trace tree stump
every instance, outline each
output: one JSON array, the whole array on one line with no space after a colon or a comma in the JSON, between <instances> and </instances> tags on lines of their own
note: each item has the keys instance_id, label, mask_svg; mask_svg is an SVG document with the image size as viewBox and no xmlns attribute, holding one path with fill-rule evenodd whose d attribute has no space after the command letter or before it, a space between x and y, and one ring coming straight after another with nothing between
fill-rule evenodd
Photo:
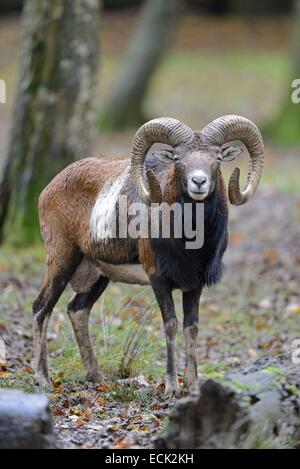
<instances>
[{"instance_id":1,"label":"tree stump","mask_svg":"<svg viewBox=\"0 0 300 469\"><path fill-rule=\"evenodd\" d=\"M39 395L28 395L19 391L14 391L0 390L0 449L54 449L56 446L48 400L45 396Z\"/></svg>"},{"instance_id":2,"label":"tree stump","mask_svg":"<svg viewBox=\"0 0 300 469\"><path fill-rule=\"evenodd\" d=\"M200 387L200 392L177 402L172 410L167 427L157 438L155 444L158 449L226 448L258 448L287 447L300 448L300 364L293 364L290 357L280 356L275 358L267 358L259 360L252 365L240 368L237 372L226 375L217 375L212 379L207 379Z\"/></svg>"}]
</instances>

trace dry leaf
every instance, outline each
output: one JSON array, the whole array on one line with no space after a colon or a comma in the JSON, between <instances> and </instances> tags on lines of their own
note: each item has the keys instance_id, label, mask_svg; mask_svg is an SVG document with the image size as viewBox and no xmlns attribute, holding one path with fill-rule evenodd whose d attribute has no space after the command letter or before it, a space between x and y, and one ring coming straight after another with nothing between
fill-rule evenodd
<instances>
[{"instance_id":1,"label":"dry leaf","mask_svg":"<svg viewBox=\"0 0 300 469\"><path fill-rule=\"evenodd\" d=\"M239 243L243 240L243 235L241 233L235 232L236 233L231 233L229 237L229 242L234 245L238 244Z\"/></svg>"},{"instance_id":2,"label":"dry leaf","mask_svg":"<svg viewBox=\"0 0 300 469\"><path fill-rule=\"evenodd\" d=\"M265 251L265 258L267 262L271 263L275 262L278 258L278 252L274 249L270 249Z\"/></svg>"},{"instance_id":3,"label":"dry leaf","mask_svg":"<svg viewBox=\"0 0 300 469\"><path fill-rule=\"evenodd\" d=\"M288 305L286 309L287 312L289 313L300 314L300 305L298 304L293 303L289 305Z\"/></svg>"},{"instance_id":4,"label":"dry leaf","mask_svg":"<svg viewBox=\"0 0 300 469\"><path fill-rule=\"evenodd\" d=\"M120 430L121 426L118 424L114 424L112 425L108 425L107 429L110 431L114 432Z\"/></svg>"},{"instance_id":5,"label":"dry leaf","mask_svg":"<svg viewBox=\"0 0 300 469\"><path fill-rule=\"evenodd\" d=\"M126 449L130 448L135 445L135 442L133 438L129 435L126 436L120 439L117 443L114 448L117 449Z\"/></svg>"},{"instance_id":6,"label":"dry leaf","mask_svg":"<svg viewBox=\"0 0 300 469\"><path fill-rule=\"evenodd\" d=\"M253 349L251 347L248 351L248 354L252 357L257 357L258 354L256 353L258 352Z\"/></svg>"},{"instance_id":7,"label":"dry leaf","mask_svg":"<svg viewBox=\"0 0 300 469\"><path fill-rule=\"evenodd\" d=\"M107 404L108 402L107 400L101 397L99 397L96 399L96 403L100 406L103 406Z\"/></svg>"},{"instance_id":8,"label":"dry leaf","mask_svg":"<svg viewBox=\"0 0 300 469\"><path fill-rule=\"evenodd\" d=\"M93 413L92 409L86 409L84 412L83 417L85 421L90 421L92 417Z\"/></svg>"},{"instance_id":9,"label":"dry leaf","mask_svg":"<svg viewBox=\"0 0 300 469\"><path fill-rule=\"evenodd\" d=\"M163 408L159 405L154 405L149 408L152 410L153 410L157 411L162 409Z\"/></svg>"},{"instance_id":10,"label":"dry leaf","mask_svg":"<svg viewBox=\"0 0 300 469\"><path fill-rule=\"evenodd\" d=\"M110 385L107 383L103 383L101 384L98 386L97 386L96 390L99 392L106 392L110 389Z\"/></svg>"},{"instance_id":11,"label":"dry leaf","mask_svg":"<svg viewBox=\"0 0 300 469\"><path fill-rule=\"evenodd\" d=\"M26 367L24 367L23 370L24 373L33 374L34 374L34 372L33 368L32 368L28 366Z\"/></svg>"},{"instance_id":12,"label":"dry leaf","mask_svg":"<svg viewBox=\"0 0 300 469\"><path fill-rule=\"evenodd\" d=\"M76 422L76 427L78 428L82 428L84 426L84 422L83 417L80 417Z\"/></svg>"},{"instance_id":13,"label":"dry leaf","mask_svg":"<svg viewBox=\"0 0 300 469\"><path fill-rule=\"evenodd\" d=\"M258 323L255 325L255 329L259 331L264 329L268 329L269 327L270 326L266 323Z\"/></svg>"},{"instance_id":14,"label":"dry leaf","mask_svg":"<svg viewBox=\"0 0 300 469\"><path fill-rule=\"evenodd\" d=\"M139 430L139 427L137 425L133 424L129 424L127 427L128 430L134 430L132 431Z\"/></svg>"}]
</instances>

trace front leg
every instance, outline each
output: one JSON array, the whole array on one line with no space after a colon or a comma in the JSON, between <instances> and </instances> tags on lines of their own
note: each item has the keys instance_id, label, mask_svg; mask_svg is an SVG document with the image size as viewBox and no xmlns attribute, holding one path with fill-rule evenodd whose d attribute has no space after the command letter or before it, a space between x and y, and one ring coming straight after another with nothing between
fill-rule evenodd
<instances>
[{"instance_id":1,"label":"front leg","mask_svg":"<svg viewBox=\"0 0 300 469\"><path fill-rule=\"evenodd\" d=\"M199 301L200 303L201 290L193 291L183 292L183 301L184 323L185 349L185 363L184 384L191 390L198 384L197 361L197 354L196 350L197 344L198 327L199 313Z\"/></svg>"},{"instance_id":2,"label":"front leg","mask_svg":"<svg viewBox=\"0 0 300 469\"><path fill-rule=\"evenodd\" d=\"M151 284L153 289L162 314L166 338L167 352L167 368L166 372L165 395L167 397L171 397L179 393L179 388L177 375L176 354L175 344L178 325L172 294L172 289L170 285L155 274L151 278Z\"/></svg>"}]
</instances>

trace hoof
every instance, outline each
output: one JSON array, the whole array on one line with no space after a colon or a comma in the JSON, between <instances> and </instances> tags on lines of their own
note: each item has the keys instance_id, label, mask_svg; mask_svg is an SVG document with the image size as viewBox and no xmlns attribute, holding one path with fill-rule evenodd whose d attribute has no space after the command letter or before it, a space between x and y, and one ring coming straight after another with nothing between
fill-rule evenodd
<instances>
[{"instance_id":1,"label":"hoof","mask_svg":"<svg viewBox=\"0 0 300 469\"><path fill-rule=\"evenodd\" d=\"M86 377L87 381L89 381L93 383L100 383L104 381L104 375L98 370L96 371L92 371L87 373Z\"/></svg>"},{"instance_id":2,"label":"hoof","mask_svg":"<svg viewBox=\"0 0 300 469\"><path fill-rule=\"evenodd\" d=\"M39 376L35 376L35 385L37 389L37 392L41 394L48 394L54 391L52 390L54 389L52 384L50 378L44 377L45 376L41 376L37 375Z\"/></svg>"},{"instance_id":3,"label":"hoof","mask_svg":"<svg viewBox=\"0 0 300 469\"><path fill-rule=\"evenodd\" d=\"M166 381L164 396L167 399L171 399L180 395L180 388L176 377L176 380Z\"/></svg>"},{"instance_id":4,"label":"hoof","mask_svg":"<svg viewBox=\"0 0 300 469\"><path fill-rule=\"evenodd\" d=\"M191 369L187 368L185 371L184 376L184 385L186 389L190 392L193 392L199 389L199 382L197 372L193 368Z\"/></svg>"},{"instance_id":5,"label":"hoof","mask_svg":"<svg viewBox=\"0 0 300 469\"><path fill-rule=\"evenodd\" d=\"M199 385L198 380L196 380L190 383L184 383L185 388L187 389L190 394L193 394L199 391Z\"/></svg>"}]
</instances>

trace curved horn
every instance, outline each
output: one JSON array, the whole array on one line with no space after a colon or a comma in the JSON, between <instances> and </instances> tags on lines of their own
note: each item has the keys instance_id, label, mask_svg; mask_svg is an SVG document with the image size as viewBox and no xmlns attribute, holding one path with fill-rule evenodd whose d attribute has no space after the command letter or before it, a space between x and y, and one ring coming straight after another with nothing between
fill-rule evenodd
<instances>
[{"instance_id":1,"label":"curved horn","mask_svg":"<svg viewBox=\"0 0 300 469\"><path fill-rule=\"evenodd\" d=\"M256 125L251 121L244 117L236 115L227 115L216 119L206 126L201 132L202 141L208 144L219 145L221 146L232 140L240 140L245 144L248 150L250 157L247 181L246 187L242 192L240 189L240 168L235 168L230 177L228 188L229 201L234 205L241 205L247 202L254 194L259 184L260 178L262 173L264 160L264 146L261 134Z\"/></svg>"},{"instance_id":2,"label":"curved horn","mask_svg":"<svg viewBox=\"0 0 300 469\"><path fill-rule=\"evenodd\" d=\"M163 143L174 147L187 142L193 138L194 133L190 128L178 120L167 117L151 120L143 125L136 133L133 139L131 151L131 168L133 177L139 194L143 201L148 205L154 202L161 203L162 199L162 194L160 184L152 170L146 171L144 165L145 158L148 151L154 143Z\"/></svg>"}]
</instances>

